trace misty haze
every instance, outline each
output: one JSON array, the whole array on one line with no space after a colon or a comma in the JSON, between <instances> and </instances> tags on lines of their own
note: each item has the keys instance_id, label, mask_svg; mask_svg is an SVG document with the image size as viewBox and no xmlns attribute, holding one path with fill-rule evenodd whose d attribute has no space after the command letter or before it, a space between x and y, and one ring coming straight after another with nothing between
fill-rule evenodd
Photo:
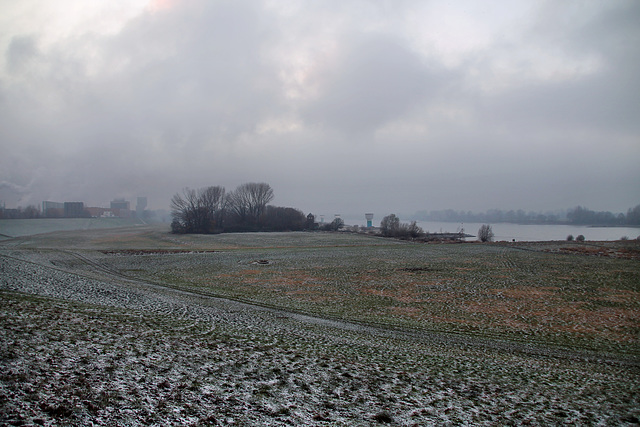
<instances>
[{"instance_id":1,"label":"misty haze","mask_svg":"<svg viewBox=\"0 0 640 427\"><path fill-rule=\"evenodd\" d=\"M292 2L227 2L138 0L53 3L34 1L0 4L0 145L0 201L5 208L40 206L43 201L84 202L85 206L108 208L111 200L123 198L134 204L137 197L147 197L150 210L168 209L171 197L182 189L220 185L230 190L245 182L268 182L275 190L274 204L324 215L377 213L379 219L386 214L449 209L481 212L492 209L544 212L583 206L593 210L625 213L640 202L640 103L640 60L638 47L640 8L635 0L600 3L514 2L401 2L323 2L315 5Z\"/></svg>"},{"instance_id":2,"label":"misty haze","mask_svg":"<svg viewBox=\"0 0 640 427\"><path fill-rule=\"evenodd\" d=\"M95 426L129 425L249 426L586 425L640 425L640 24L638 0L391 1L199 0L0 0L0 425Z\"/></svg>"}]
</instances>

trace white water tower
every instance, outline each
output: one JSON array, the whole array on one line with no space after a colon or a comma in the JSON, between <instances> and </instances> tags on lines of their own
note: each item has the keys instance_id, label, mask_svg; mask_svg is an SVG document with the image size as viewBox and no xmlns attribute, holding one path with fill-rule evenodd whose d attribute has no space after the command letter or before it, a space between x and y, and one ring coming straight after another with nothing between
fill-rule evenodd
<instances>
[{"instance_id":1,"label":"white water tower","mask_svg":"<svg viewBox=\"0 0 640 427\"><path fill-rule=\"evenodd\" d=\"M374 215L373 213L365 213L365 217L367 222L367 228L371 228L372 226L372 222Z\"/></svg>"}]
</instances>

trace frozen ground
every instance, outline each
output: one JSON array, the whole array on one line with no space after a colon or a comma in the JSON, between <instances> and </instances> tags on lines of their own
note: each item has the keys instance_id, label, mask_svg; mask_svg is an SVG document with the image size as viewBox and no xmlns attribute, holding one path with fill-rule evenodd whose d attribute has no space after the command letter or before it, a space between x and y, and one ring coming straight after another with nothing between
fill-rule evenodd
<instances>
[{"instance_id":1,"label":"frozen ground","mask_svg":"<svg viewBox=\"0 0 640 427\"><path fill-rule=\"evenodd\" d=\"M123 275L95 263L77 261L90 255L74 240L61 238L45 250L43 241L6 241L0 249L0 425L357 425L637 425L640 418L640 370L636 351L600 354L578 348L563 348L473 336L368 326L298 314L283 309L267 308L175 289ZM115 244L125 245L122 234Z\"/></svg>"}]
</instances>

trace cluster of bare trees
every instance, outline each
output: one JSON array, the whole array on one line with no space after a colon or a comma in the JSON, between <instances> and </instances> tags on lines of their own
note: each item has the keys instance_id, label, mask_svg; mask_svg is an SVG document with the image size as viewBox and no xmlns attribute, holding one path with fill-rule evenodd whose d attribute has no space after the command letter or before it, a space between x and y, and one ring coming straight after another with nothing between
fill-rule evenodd
<instances>
[{"instance_id":1,"label":"cluster of bare trees","mask_svg":"<svg viewBox=\"0 0 640 427\"><path fill-rule=\"evenodd\" d=\"M30 205L25 208L19 207L15 209L6 209L2 206L0 206L0 219L33 219L42 217L41 213L39 209L33 205Z\"/></svg>"},{"instance_id":2,"label":"cluster of bare trees","mask_svg":"<svg viewBox=\"0 0 640 427\"><path fill-rule=\"evenodd\" d=\"M380 226L380 231L383 236L401 238L416 238L422 236L424 233L423 229L417 225L416 221L409 223L401 223L398 217L394 214L390 214L382 219Z\"/></svg>"},{"instance_id":3,"label":"cluster of bare trees","mask_svg":"<svg viewBox=\"0 0 640 427\"><path fill-rule=\"evenodd\" d=\"M182 195L176 194L171 198L172 231L175 233L213 233L222 228L225 205L225 189L218 186L212 186L197 190L185 188Z\"/></svg>"},{"instance_id":4,"label":"cluster of bare trees","mask_svg":"<svg viewBox=\"0 0 640 427\"><path fill-rule=\"evenodd\" d=\"M182 194L176 194L171 198L172 232L177 233L213 233L243 231L292 231L305 229L306 218L302 212L293 208L278 207L269 205L274 196L273 190L267 183L246 183L237 187L234 191L227 193L223 187L217 186L208 187L197 190L187 188L183 190Z\"/></svg>"},{"instance_id":5,"label":"cluster of bare trees","mask_svg":"<svg viewBox=\"0 0 640 427\"><path fill-rule=\"evenodd\" d=\"M265 183L247 183L241 185L227 197L227 206L236 219L239 223L253 225L257 223L265 211L268 203L273 199L274 195L273 191L269 185Z\"/></svg>"}]
</instances>

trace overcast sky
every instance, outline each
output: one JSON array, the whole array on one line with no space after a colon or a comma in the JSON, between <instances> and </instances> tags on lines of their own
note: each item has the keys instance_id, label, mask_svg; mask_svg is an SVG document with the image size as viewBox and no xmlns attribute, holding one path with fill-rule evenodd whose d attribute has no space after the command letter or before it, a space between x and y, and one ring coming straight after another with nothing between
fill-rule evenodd
<instances>
[{"instance_id":1,"label":"overcast sky","mask_svg":"<svg viewBox=\"0 0 640 427\"><path fill-rule=\"evenodd\" d=\"M326 215L373 212L379 215L451 208L478 211L496 208L542 211L579 206L622 213L640 203L640 1L578 1L358 1L62 0L0 0L0 198L8 207L38 205L43 201L82 201L91 206L107 206L112 198L146 196L152 209L168 208L170 196L186 187L223 186L229 191L244 182L268 182L276 192L273 204Z\"/></svg>"}]
</instances>

